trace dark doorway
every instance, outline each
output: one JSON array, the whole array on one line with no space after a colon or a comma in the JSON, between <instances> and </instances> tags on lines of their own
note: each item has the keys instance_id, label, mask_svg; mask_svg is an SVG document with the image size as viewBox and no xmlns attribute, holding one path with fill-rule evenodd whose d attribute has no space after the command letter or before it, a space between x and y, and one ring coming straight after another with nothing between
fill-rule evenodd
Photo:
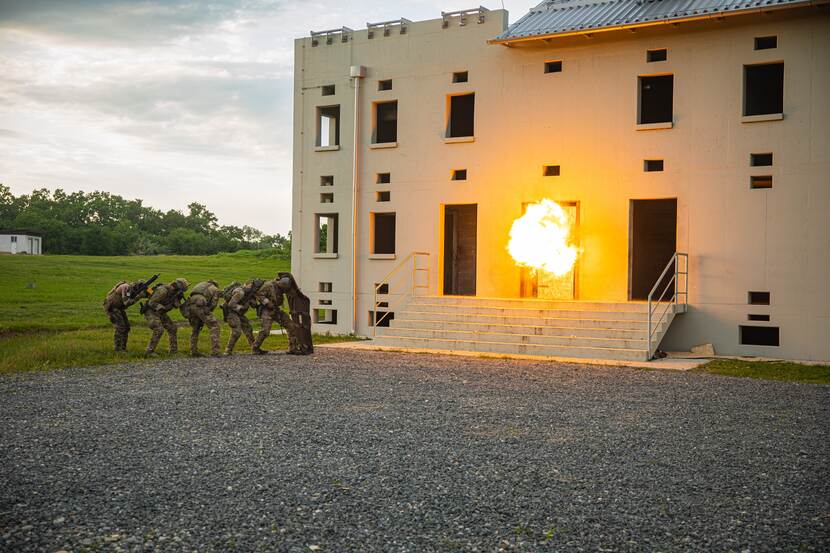
<instances>
[{"instance_id":1,"label":"dark doorway","mask_svg":"<svg viewBox=\"0 0 830 553\"><path fill-rule=\"evenodd\" d=\"M444 236L444 295L476 295L477 204L468 205L449 205L445 207Z\"/></svg>"},{"instance_id":2,"label":"dark doorway","mask_svg":"<svg viewBox=\"0 0 830 553\"><path fill-rule=\"evenodd\" d=\"M659 199L657 200L631 200L630 269L630 300L646 300L660 275L676 251L677 199ZM673 274L667 276L659 290L667 285Z\"/></svg>"}]
</instances>

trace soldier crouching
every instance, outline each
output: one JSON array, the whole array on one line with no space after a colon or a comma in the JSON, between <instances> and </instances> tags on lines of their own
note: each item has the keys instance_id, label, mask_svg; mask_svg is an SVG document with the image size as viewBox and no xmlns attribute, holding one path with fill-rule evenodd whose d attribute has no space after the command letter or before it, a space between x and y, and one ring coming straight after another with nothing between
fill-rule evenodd
<instances>
[{"instance_id":1,"label":"soldier crouching","mask_svg":"<svg viewBox=\"0 0 830 553\"><path fill-rule=\"evenodd\" d=\"M184 292L189 286L189 282L183 278L178 278L172 284L156 286L147 303L141 308L152 334L145 353L149 355L153 353L165 330L167 331L169 339L169 350L170 354L178 352L177 337L177 327L167 314L171 310L180 306Z\"/></svg>"},{"instance_id":2,"label":"soldier crouching","mask_svg":"<svg viewBox=\"0 0 830 553\"><path fill-rule=\"evenodd\" d=\"M231 329L231 333L225 351L225 355L231 355L239 338L244 334L252 350L254 349L255 339L251 325L246 315L247 310L255 303L255 294L263 284L262 280L254 279L243 286L240 282L234 282L227 286L222 294L225 301L222 307L224 319Z\"/></svg>"},{"instance_id":3,"label":"soldier crouching","mask_svg":"<svg viewBox=\"0 0 830 553\"><path fill-rule=\"evenodd\" d=\"M280 323L287 329L289 336L289 354L306 355L313 353L313 346L311 332L310 299L302 293L292 274L287 272L280 272L277 276L277 284L280 291L287 297L290 315L282 317Z\"/></svg>"},{"instance_id":4,"label":"soldier crouching","mask_svg":"<svg viewBox=\"0 0 830 553\"><path fill-rule=\"evenodd\" d=\"M215 357L220 355L220 328L218 320L214 316L213 311L218 303L220 293L217 282L212 280L196 284L188 297L180 308L181 313L189 322L191 326L190 355L194 357L202 356L198 350L198 341L201 330L206 325L210 331L211 349L211 355Z\"/></svg>"},{"instance_id":5,"label":"soldier crouching","mask_svg":"<svg viewBox=\"0 0 830 553\"><path fill-rule=\"evenodd\" d=\"M135 303L140 298L146 296L146 291L142 290L142 294L135 297L131 297L131 291L134 287L135 283L131 284L124 281L120 281L108 293L103 304L103 308L114 328L114 352L126 351L127 347L128 336L131 328L126 309Z\"/></svg>"},{"instance_id":6,"label":"soldier crouching","mask_svg":"<svg viewBox=\"0 0 830 553\"><path fill-rule=\"evenodd\" d=\"M275 280L266 280L256 293L255 296L258 306L257 310L260 320L261 330L257 335L252 350L253 353L259 355L268 353L261 349L262 344L269 335L274 322L281 323L286 316L280 308L283 301L283 295L278 286Z\"/></svg>"}]
</instances>

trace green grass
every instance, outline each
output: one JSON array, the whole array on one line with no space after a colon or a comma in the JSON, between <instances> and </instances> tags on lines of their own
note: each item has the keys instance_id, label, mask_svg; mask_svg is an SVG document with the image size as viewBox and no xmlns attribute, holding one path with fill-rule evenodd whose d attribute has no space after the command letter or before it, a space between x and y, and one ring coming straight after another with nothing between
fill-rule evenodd
<instances>
[{"instance_id":1,"label":"green grass","mask_svg":"<svg viewBox=\"0 0 830 553\"><path fill-rule=\"evenodd\" d=\"M289 261L268 256L266 252L238 252L211 256L102 257L88 256L0 256L0 374L23 371L56 369L77 366L90 366L143 359L142 352L149 338L149 331L136 305L128 310L133 329L130 335L127 353L116 354L112 350L112 328L101 306L105 295L117 280L133 281L147 278L157 272L161 274L159 281L169 282L178 277L185 277L193 284L213 277L222 287L234 280L244 281L254 277L273 278L277 272L289 270ZM265 349L287 349L286 337L274 335L265 342ZM189 351L190 327L179 328L179 350ZM207 331L203 330L200 341L200 350L206 354L210 345ZM315 336L315 342L340 341L345 338ZM237 345L237 352L248 352L248 344L243 337ZM222 324L222 345L226 344L229 328ZM181 316L176 309L169 314L175 321L184 322ZM157 351L165 352L167 347L165 335Z\"/></svg>"},{"instance_id":2,"label":"green grass","mask_svg":"<svg viewBox=\"0 0 830 553\"><path fill-rule=\"evenodd\" d=\"M698 367L695 371L721 375L769 380L798 382L822 384L830 384L830 365L811 365L782 361L752 361L729 359L717 359Z\"/></svg>"}]
</instances>

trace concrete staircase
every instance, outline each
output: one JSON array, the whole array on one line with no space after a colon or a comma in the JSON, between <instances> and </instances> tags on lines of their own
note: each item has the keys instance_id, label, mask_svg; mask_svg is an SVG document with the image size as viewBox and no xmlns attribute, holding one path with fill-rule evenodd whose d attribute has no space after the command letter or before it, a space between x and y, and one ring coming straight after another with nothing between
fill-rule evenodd
<instances>
[{"instance_id":1,"label":"concrete staircase","mask_svg":"<svg viewBox=\"0 0 830 553\"><path fill-rule=\"evenodd\" d=\"M423 296L411 298L408 304L396 310L389 327L378 327L375 342L378 346L408 349L422 349L568 358L591 358L644 361L649 357L647 338L648 312L647 303L619 302L552 301L528 299L499 299L453 296ZM663 337L675 314L675 306L666 306L668 310L663 322L654 330L657 343Z\"/></svg>"}]
</instances>

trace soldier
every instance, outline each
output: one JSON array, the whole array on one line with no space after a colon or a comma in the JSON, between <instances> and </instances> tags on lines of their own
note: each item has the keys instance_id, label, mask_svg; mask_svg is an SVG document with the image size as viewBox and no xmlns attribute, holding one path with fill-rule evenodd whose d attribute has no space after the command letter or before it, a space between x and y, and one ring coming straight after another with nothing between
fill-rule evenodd
<instances>
[{"instance_id":1,"label":"soldier","mask_svg":"<svg viewBox=\"0 0 830 553\"><path fill-rule=\"evenodd\" d=\"M279 272L277 283L280 290L287 296L290 315L285 317L281 324L289 331L289 354L306 355L313 353L313 347L311 333L310 300L300 290L292 274L287 272Z\"/></svg>"},{"instance_id":2,"label":"soldier","mask_svg":"<svg viewBox=\"0 0 830 553\"><path fill-rule=\"evenodd\" d=\"M254 279L243 286L240 282L232 282L223 292L225 302L222 307L225 321L231 328L231 332L224 355L232 355L236 343L242 334L244 334L253 352L255 340L250 322L245 315L248 309L255 304L255 294L263 284L262 280Z\"/></svg>"},{"instance_id":3,"label":"soldier","mask_svg":"<svg viewBox=\"0 0 830 553\"><path fill-rule=\"evenodd\" d=\"M258 304L257 313L260 319L261 329L256 338L252 348L252 353L259 355L268 353L261 349L262 344L266 338L270 335L271 328L274 321L281 322L286 316L280 308L283 301L283 293L279 288L275 280L266 280L256 293L255 297Z\"/></svg>"},{"instance_id":4,"label":"soldier","mask_svg":"<svg viewBox=\"0 0 830 553\"><path fill-rule=\"evenodd\" d=\"M126 351L129 332L131 328L127 314L126 309L141 299L147 296L147 287L139 286L142 282L130 283L121 280L107 293L103 307L114 327L114 352Z\"/></svg>"},{"instance_id":5,"label":"soldier","mask_svg":"<svg viewBox=\"0 0 830 553\"><path fill-rule=\"evenodd\" d=\"M184 292L189 286L189 282L183 278L178 278L172 284L156 286L147 303L142 306L142 311L152 332L145 354L149 355L153 353L164 331L167 331L169 338L169 353L177 353L177 330L176 326L167 314L171 310L180 306Z\"/></svg>"},{"instance_id":6,"label":"soldier","mask_svg":"<svg viewBox=\"0 0 830 553\"><path fill-rule=\"evenodd\" d=\"M220 292L217 281L211 280L194 285L189 297L182 305L180 309L181 313L189 322L191 326L190 353L194 358L202 356L198 351L198 345L199 335L203 327L207 325L210 332L211 346L211 355L215 357L220 355L220 328L219 323L213 314L213 311L219 302Z\"/></svg>"}]
</instances>

